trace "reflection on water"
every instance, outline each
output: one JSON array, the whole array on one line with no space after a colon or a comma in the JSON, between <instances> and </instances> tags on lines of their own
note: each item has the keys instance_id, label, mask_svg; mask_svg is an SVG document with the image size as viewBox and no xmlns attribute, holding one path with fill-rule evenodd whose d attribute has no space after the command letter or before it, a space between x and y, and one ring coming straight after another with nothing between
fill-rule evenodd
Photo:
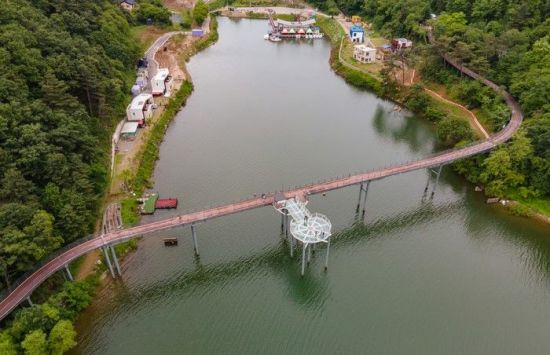
<instances>
[{"instance_id":1,"label":"reflection on water","mask_svg":"<svg viewBox=\"0 0 550 355\"><path fill-rule=\"evenodd\" d=\"M300 276L299 252L291 259L287 243L280 237L279 215L269 207L213 220L198 226L200 258L194 257L189 227L160 232L142 239L139 250L125 262L123 279L109 284L78 322L79 342L78 354L177 354L385 353L428 354L499 353L545 354L550 346L547 330L550 326L550 239L546 228L515 218L487 204L463 180L445 167L434 198L422 197L428 174L423 170L371 183L364 222L355 214L358 186L310 197L311 208L330 217L334 227L328 271L324 272L324 245L318 248L304 277ZM433 134L427 125L403 113L392 113L392 104L350 87L328 69L329 45L326 41L269 43L261 38L267 25L265 21L221 19L219 43L192 59L190 66L196 89L188 103L168 129L155 173L155 189L163 196L178 197L185 210L334 176L419 158L434 151ZM159 237L178 236L178 247L164 248ZM176 212L162 211L148 219L162 218Z\"/></svg>"}]
</instances>

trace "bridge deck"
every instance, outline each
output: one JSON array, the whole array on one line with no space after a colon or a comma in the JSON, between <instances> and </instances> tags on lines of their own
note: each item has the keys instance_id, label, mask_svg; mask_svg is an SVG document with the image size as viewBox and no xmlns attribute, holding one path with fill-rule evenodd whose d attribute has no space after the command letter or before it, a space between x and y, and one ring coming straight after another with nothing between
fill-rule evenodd
<instances>
[{"instance_id":1,"label":"bridge deck","mask_svg":"<svg viewBox=\"0 0 550 355\"><path fill-rule=\"evenodd\" d=\"M0 319L2 319L34 291L33 290L55 272L62 268L68 263L82 255L106 245L116 243L149 233L195 223L223 216L273 204L275 194L269 194L263 197L254 198L217 207L173 217L122 230L112 232L90 240L85 241L50 260L22 282L0 302ZM365 173L340 178L325 182L305 186L283 193L287 199L299 195L304 196L321 193L372 180L449 163L464 158L488 151L512 137L522 123L523 117L520 107L510 94L503 91L494 83L480 76L476 73L456 63L445 54L442 54L446 61L465 74L482 82L494 90L502 93L511 112L511 120L503 130L487 139L470 146L445 152L419 160Z\"/></svg>"}]
</instances>

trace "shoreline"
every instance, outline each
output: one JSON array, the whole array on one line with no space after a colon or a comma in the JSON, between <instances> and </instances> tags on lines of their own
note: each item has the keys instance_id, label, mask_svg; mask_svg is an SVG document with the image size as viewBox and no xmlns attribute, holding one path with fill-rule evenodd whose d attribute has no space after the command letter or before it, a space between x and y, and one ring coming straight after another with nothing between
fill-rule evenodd
<instances>
[{"instance_id":1,"label":"shoreline","mask_svg":"<svg viewBox=\"0 0 550 355\"><path fill-rule=\"evenodd\" d=\"M138 179L138 175L141 175L140 180L131 182L138 185L140 189L144 189L148 184L154 170L160 147L160 143L163 141L166 130L181 108L185 106L186 101L193 92L193 86L192 81L185 64L191 57L215 43L218 39L217 22L214 16L208 24L210 28L209 32L203 37L193 42L191 46L178 58L178 64L180 68L185 74L186 80L183 80L168 101L163 112L158 116L138 150L138 156L141 155L140 160L134 172L134 179ZM103 255L98 251L84 255L82 264L90 264L89 269L84 271L78 270L78 275L76 281L84 281L93 277L98 277L99 281L95 288L94 292L97 293L115 281L108 275L108 271L103 260ZM128 241L137 243L135 247L131 245L125 248L118 256L121 268L130 260L139 242L139 238ZM110 194L111 185L106 193L105 201L114 196ZM153 160L153 168L150 172L145 161L149 162ZM137 210L134 210L135 217L139 222L140 216ZM124 245L129 242L124 242L117 245Z\"/></svg>"}]
</instances>

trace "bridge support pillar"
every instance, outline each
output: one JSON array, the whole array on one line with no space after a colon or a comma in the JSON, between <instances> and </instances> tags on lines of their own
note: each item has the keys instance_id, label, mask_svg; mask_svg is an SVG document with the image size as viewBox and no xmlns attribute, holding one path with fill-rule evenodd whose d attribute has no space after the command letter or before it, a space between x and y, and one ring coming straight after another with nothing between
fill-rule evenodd
<instances>
[{"instance_id":1,"label":"bridge support pillar","mask_svg":"<svg viewBox=\"0 0 550 355\"><path fill-rule=\"evenodd\" d=\"M32 307L34 305L29 295L26 299L30 306Z\"/></svg>"},{"instance_id":2,"label":"bridge support pillar","mask_svg":"<svg viewBox=\"0 0 550 355\"><path fill-rule=\"evenodd\" d=\"M431 175L431 170L428 170L428 176L424 191L424 196L427 193L429 186Z\"/></svg>"},{"instance_id":3,"label":"bridge support pillar","mask_svg":"<svg viewBox=\"0 0 550 355\"><path fill-rule=\"evenodd\" d=\"M314 244L313 244L307 248L307 264L309 265L311 261L312 251L312 247L313 249Z\"/></svg>"},{"instance_id":4,"label":"bridge support pillar","mask_svg":"<svg viewBox=\"0 0 550 355\"><path fill-rule=\"evenodd\" d=\"M64 264L66 265L64 266L67 276L70 281L74 281L74 279L70 270L68 264Z\"/></svg>"},{"instance_id":5,"label":"bridge support pillar","mask_svg":"<svg viewBox=\"0 0 550 355\"><path fill-rule=\"evenodd\" d=\"M284 216L285 220L285 236L288 240L289 234L289 216L286 212Z\"/></svg>"},{"instance_id":6,"label":"bridge support pillar","mask_svg":"<svg viewBox=\"0 0 550 355\"><path fill-rule=\"evenodd\" d=\"M102 249L107 265L112 277L115 278L116 278L116 276L113 270L113 269L109 256L107 252L107 247L103 247Z\"/></svg>"},{"instance_id":7,"label":"bridge support pillar","mask_svg":"<svg viewBox=\"0 0 550 355\"><path fill-rule=\"evenodd\" d=\"M294 237L292 236L291 235L289 239L290 247L290 256L293 257L294 253Z\"/></svg>"},{"instance_id":8,"label":"bridge support pillar","mask_svg":"<svg viewBox=\"0 0 550 355\"><path fill-rule=\"evenodd\" d=\"M363 183L361 183L360 186L360 190L359 194L358 201L356 209L356 213L358 213L360 209L361 197L362 197L363 187Z\"/></svg>"},{"instance_id":9,"label":"bridge support pillar","mask_svg":"<svg viewBox=\"0 0 550 355\"><path fill-rule=\"evenodd\" d=\"M330 247L331 237L329 236L327 244L326 258L325 261L325 272L328 268L328 263L329 259Z\"/></svg>"},{"instance_id":10,"label":"bridge support pillar","mask_svg":"<svg viewBox=\"0 0 550 355\"><path fill-rule=\"evenodd\" d=\"M302 253L302 260L301 271L301 275L303 276L305 272L306 258L306 254L308 246L308 245L306 242L303 246Z\"/></svg>"},{"instance_id":11,"label":"bridge support pillar","mask_svg":"<svg viewBox=\"0 0 550 355\"><path fill-rule=\"evenodd\" d=\"M121 270L116 254L115 248L112 245L108 248L110 248L114 263L116 270L119 276L122 276Z\"/></svg>"},{"instance_id":12,"label":"bridge support pillar","mask_svg":"<svg viewBox=\"0 0 550 355\"><path fill-rule=\"evenodd\" d=\"M194 248L194 252L196 256L199 256L198 244L197 240L196 227L193 223L191 226L191 227L193 243Z\"/></svg>"},{"instance_id":13,"label":"bridge support pillar","mask_svg":"<svg viewBox=\"0 0 550 355\"><path fill-rule=\"evenodd\" d=\"M366 209L366 204L368 192L369 187L370 183L370 179L368 182L367 180L365 187L364 185L364 189L365 195L364 193L363 203L362 216L364 219L365 215Z\"/></svg>"},{"instance_id":14,"label":"bridge support pillar","mask_svg":"<svg viewBox=\"0 0 550 355\"><path fill-rule=\"evenodd\" d=\"M441 173L443 165L440 165L436 173L436 178L431 194L432 198L433 197L435 193L435 189L437 188L438 183Z\"/></svg>"}]
</instances>

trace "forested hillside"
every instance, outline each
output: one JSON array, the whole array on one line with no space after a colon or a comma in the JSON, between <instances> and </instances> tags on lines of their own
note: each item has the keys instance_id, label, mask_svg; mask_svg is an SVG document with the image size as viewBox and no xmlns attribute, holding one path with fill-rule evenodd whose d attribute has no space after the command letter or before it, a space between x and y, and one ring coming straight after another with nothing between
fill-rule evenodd
<instances>
[{"instance_id":1,"label":"forested hillside","mask_svg":"<svg viewBox=\"0 0 550 355\"><path fill-rule=\"evenodd\" d=\"M346 15L361 14L376 31L387 37L405 36L415 41L416 58L410 58L409 63L420 68L423 79L445 86L452 96L467 104L469 108L479 110L487 127L494 131L499 130L509 117L501 98L495 96L490 90L479 83L459 76L454 70L444 65L437 52L442 50L449 53L465 65L495 81L515 96L524 110L526 119L522 129L512 141L488 154L457 163L455 167L471 181L486 186L488 194L521 200L549 215L550 178L550 0L402 0L311 0L313 4L324 10L342 10ZM437 43L434 47L426 44L426 24L433 25Z\"/></svg>"},{"instance_id":2,"label":"forested hillside","mask_svg":"<svg viewBox=\"0 0 550 355\"><path fill-rule=\"evenodd\" d=\"M2 2L0 14L0 124L0 268L2 288L6 286L13 278L62 245L92 232L97 215L98 203L107 181L107 152L113 123L119 120L127 100L133 65L139 54L138 48L131 38L126 14L109 0L83 0L79 1L59 0L11 0Z\"/></svg>"}]
</instances>

